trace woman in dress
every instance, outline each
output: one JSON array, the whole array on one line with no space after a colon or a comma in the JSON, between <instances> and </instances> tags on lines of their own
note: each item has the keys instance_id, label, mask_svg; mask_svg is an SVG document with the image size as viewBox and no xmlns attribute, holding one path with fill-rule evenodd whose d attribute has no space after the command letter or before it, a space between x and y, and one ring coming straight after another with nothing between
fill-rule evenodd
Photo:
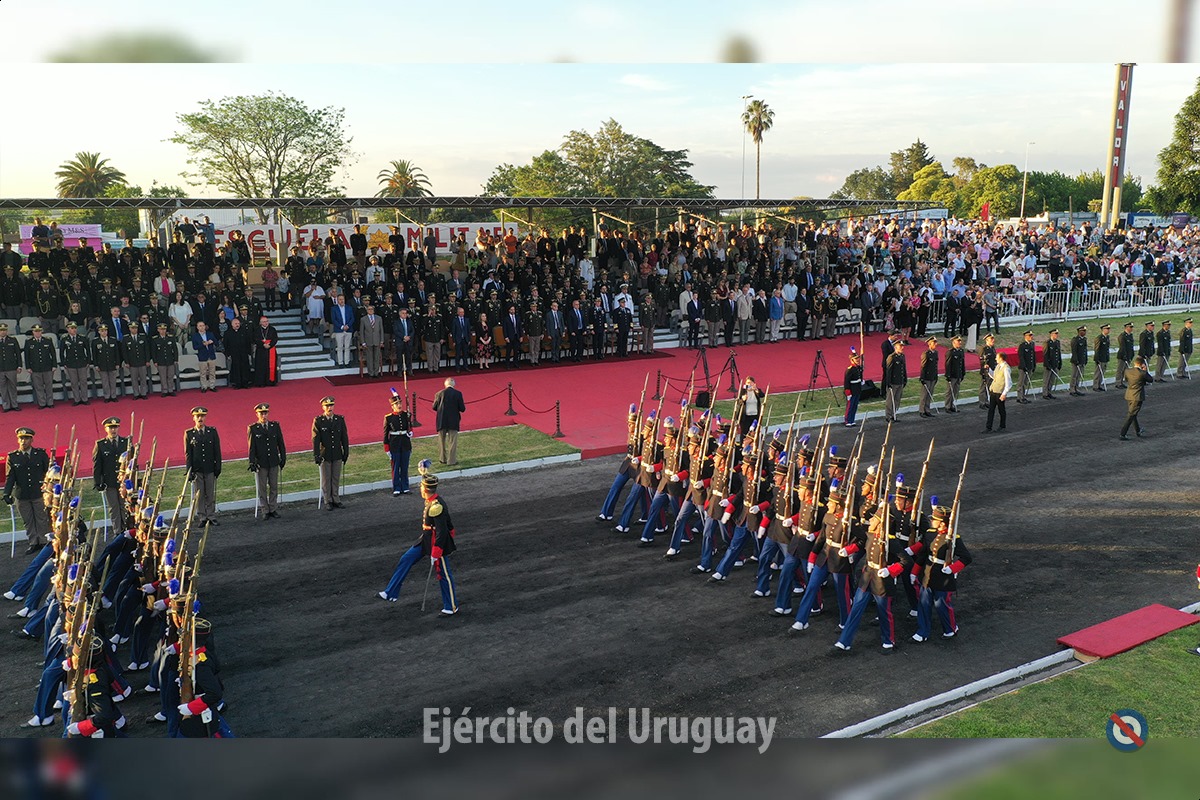
<instances>
[{"instance_id":1,"label":"woman in dress","mask_svg":"<svg viewBox=\"0 0 1200 800\"><path fill-rule=\"evenodd\" d=\"M175 291L174 300L169 309L169 314L174 325L177 338L181 348L180 353L187 353L187 343L190 342L191 332L190 326L192 315L192 307L185 298L183 291Z\"/></svg>"},{"instance_id":2,"label":"woman in dress","mask_svg":"<svg viewBox=\"0 0 1200 800\"><path fill-rule=\"evenodd\" d=\"M476 360L480 369L489 369L494 354L493 339L493 327L486 312L480 314L476 330L477 345Z\"/></svg>"}]
</instances>

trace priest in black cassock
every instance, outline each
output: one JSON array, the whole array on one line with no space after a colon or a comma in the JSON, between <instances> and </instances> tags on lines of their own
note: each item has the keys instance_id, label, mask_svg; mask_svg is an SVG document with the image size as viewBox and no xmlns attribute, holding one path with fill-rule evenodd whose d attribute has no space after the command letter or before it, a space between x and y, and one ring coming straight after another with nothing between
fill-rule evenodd
<instances>
[{"instance_id":1,"label":"priest in black cassock","mask_svg":"<svg viewBox=\"0 0 1200 800\"><path fill-rule=\"evenodd\" d=\"M255 386L266 386L275 385L279 379L279 363L277 349L279 337L277 331L266 316L261 316L260 325L253 332L254 356L254 380Z\"/></svg>"},{"instance_id":2,"label":"priest in black cassock","mask_svg":"<svg viewBox=\"0 0 1200 800\"><path fill-rule=\"evenodd\" d=\"M244 327L240 317L235 317L230 323L223 339L224 351L226 355L228 372L228 382L230 387L239 389L251 387L251 356L252 342L250 337L251 331Z\"/></svg>"}]
</instances>

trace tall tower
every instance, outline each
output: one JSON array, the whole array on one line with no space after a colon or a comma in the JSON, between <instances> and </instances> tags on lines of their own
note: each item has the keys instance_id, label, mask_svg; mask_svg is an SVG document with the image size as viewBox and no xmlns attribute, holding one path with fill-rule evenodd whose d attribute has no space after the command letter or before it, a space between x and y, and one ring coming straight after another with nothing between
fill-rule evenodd
<instances>
[{"instance_id":1,"label":"tall tower","mask_svg":"<svg viewBox=\"0 0 1200 800\"><path fill-rule=\"evenodd\" d=\"M1116 227L1121 211L1121 193L1125 169L1125 158L1128 147L1128 126L1133 67L1134 63L1122 63L1117 65L1112 127L1109 139L1108 157L1105 169L1105 178L1100 219L1100 224L1108 228Z\"/></svg>"}]
</instances>

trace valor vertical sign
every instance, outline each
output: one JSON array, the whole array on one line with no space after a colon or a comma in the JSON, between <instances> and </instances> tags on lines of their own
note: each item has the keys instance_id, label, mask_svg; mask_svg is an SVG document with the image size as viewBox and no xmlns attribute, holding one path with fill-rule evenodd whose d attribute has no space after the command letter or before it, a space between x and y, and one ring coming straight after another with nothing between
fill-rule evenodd
<instances>
[{"instance_id":1,"label":"valor vertical sign","mask_svg":"<svg viewBox=\"0 0 1200 800\"><path fill-rule=\"evenodd\" d=\"M1126 154L1128 147L1128 129L1133 63L1122 63L1117 65L1117 69L1112 128L1109 140L1108 158L1105 169L1105 181L1100 222L1109 227L1115 227L1120 216L1121 202L1121 192L1125 168Z\"/></svg>"}]
</instances>

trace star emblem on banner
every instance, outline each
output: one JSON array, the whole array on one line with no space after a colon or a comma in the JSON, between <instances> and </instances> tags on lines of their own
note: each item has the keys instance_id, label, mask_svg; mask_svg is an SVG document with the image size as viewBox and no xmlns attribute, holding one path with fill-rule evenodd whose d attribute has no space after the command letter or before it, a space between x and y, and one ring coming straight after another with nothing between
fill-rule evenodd
<instances>
[{"instance_id":1,"label":"star emblem on banner","mask_svg":"<svg viewBox=\"0 0 1200 800\"><path fill-rule=\"evenodd\" d=\"M390 244L387 233L383 230L375 230L370 233L368 237L368 250L372 247L376 247L383 251L390 249Z\"/></svg>"}]
</instances>

